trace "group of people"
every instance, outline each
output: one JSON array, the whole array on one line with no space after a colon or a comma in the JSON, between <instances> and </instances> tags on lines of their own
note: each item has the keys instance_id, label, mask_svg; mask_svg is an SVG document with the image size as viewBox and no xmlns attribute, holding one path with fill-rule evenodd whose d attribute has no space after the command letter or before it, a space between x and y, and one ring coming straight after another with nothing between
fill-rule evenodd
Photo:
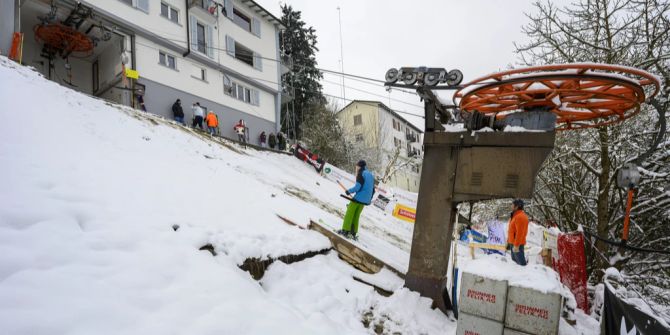
<instances>
[{"instance_id":1,"label":"group of people","mask_svg":"<svg viewBox=\"0 0 670 335\"><path fill-rule=\"evenodd\" d=\"M268 137L264 130L259 137L259 142L261 147L268 147L272 149L276 149L282 151L286 150L287 144L285 135L281 132L279 132L275 135L274 133L270 133Z\"/></svg>"},{"instance_id":2,"label":"group of people","mask_svg":"<svg viewBox=\"0 0 670 335\"><path fill-rule=\"evenodd\" d=\"M199 102L194 102L191 108L193 116L191 127L205 130L203 123L207 128L207 132L211 135L220 135L218 115L211 110L205 113L205 109L201 106ZM186 125L184 120L185 114L179 98L172 104L172 109L174 120L184 125ZM246 143L248 130L244 121L241 118L233 127L233 129L236 133L240 142Z\"/></svg>"}]
</instances>

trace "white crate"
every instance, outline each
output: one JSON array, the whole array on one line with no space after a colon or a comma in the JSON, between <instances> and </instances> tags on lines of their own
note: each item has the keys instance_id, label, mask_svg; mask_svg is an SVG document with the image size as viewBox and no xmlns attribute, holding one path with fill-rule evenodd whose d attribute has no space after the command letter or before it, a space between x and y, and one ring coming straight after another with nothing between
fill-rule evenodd
<instances>
[{"instance_id":1,"label":"white crate","mask_svg":"<svg viewBox=\"0 0 670 335\"><path fill-rule=\"evenodd\" d=\"M508 285L508 281L495 280L465 272L462 274L461 283L460 294L458 302L458 308L459 314L462 312L490 319L501 322L505 321L505 311Z\"/></svg>"},{"instance_id":2,"label":"white crate","mask_svg":"<svg viewBox=\"0 0 670 335\"><path fill-rule=\"evenodd\" d=\"M465 313L459 312L456 335L502 335L504 326L501 322L497 322L492 320L472 315Z\"/></svg>"},{"instance_id":3,"label":"white crate","mask_svg":"<svg viewBox=\"0 0 670 335\"><path fill-rule=\"evenodd\" d=\"M532 334L541 335L554 335L558 334L558 330L562 300L562 297L557 293L545 293L532 289L513 286L509 286L507 294L507 301L505 323L505 327Z\"/></svg>"}]
</instances>

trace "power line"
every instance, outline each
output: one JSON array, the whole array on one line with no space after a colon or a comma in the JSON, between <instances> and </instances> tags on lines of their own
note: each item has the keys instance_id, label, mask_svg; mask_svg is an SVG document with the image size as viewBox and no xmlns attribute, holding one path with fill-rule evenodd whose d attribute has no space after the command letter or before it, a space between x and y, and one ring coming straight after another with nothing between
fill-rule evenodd
<instances>
[{"instance_id":1,"label":"power line","mask_svg":"<svg viewBox=\"0 0 670 335\"><path fill-rule=\"evenodd\" d=\"M306 90L301 88L293 87L288 87L295 89L305 92L310 93L321 94L324 96L351 102L357 99L345 99L344 97L328 94L322 92L311 90ZM279 85L280 83L262 78L250 76L244 76L247 78L269 83L275 85ZM403 110L391 109L391 110L397 113L409 115L417 117L424 118L424 116L419 114L408 112ZM136 41L135 43L157 51L161 51L162 50L151 45L144 44Z\"/></svg>"},{"instance_id":2,"label":"power line","mask_svg":"<svg viewBox=\"0 0 670 335\"><path fill-rule=\"evenodd\" d=\"M355 88L350 86L345 86L347 88L350 89L375 96L405 104L415 107L419 108L423 108L423 106L403 101L398 99L394 99L378 94L364 90ZM323 79L323 81L340 86L344 86L344 85L341 84L336 82L330 81Z\"/></svg>"}]
</instances>

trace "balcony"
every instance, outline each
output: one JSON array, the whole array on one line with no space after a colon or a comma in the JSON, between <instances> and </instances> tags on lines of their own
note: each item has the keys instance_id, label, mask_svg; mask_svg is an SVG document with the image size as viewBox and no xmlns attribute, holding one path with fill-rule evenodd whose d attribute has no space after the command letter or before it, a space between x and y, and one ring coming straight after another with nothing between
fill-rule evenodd
<instances>
[{"instance_id":1,"label":"balcony","mask_svg":"<svg viewBox=\"0 0 670 335\"><path fill-rule=\"evenodd\" d=\"M420 141L419 140L419 138L416 134L406 133L406 140L411 143Z\"/></svg>"},{"instance_id":2,"label":"balcony","mask_svg":"<svg viewBox=\"0 0 670 335\"><path fill-rule=\"evenodd\" d=\"M207 13L211 15L217 15L217 5L214 1L210 0L189 0L189 7L192 8L198 8Z\"/></svg>"}]
</instances>

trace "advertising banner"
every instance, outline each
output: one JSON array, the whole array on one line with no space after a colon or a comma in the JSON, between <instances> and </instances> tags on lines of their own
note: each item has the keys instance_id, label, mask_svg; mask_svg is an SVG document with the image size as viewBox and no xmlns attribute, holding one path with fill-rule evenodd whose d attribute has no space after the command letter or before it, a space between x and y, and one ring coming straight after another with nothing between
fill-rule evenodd
<instances>
[{"instance_id":1,"label":"advertising banner","mask_svg":"<svg viewBox=\"0 0 670 335\"><path fill-rule=\"evenodd\" d=\"M305 148L302 147L298 144L295 149L294 153L297 158L303 161L308 164L312 165L319 174L324 167L325 163L324 159L319 158L317 154L313 153Z\"/></svg>"},{"instance_id":2,"label":"advertising banner","mask_svg":"<svg viewBox=\"0 0 670 335\"><path fill-rule=\"evenodd\" d=\"M620 334L633 335L670 334L670 329L666 328L661 322L654 317L644 312L634 305L629 303L616 295L613 288L609 282L605 280L604 308L602 315L606 334Z\"/></svg>"},{"instance_id":3,"label":"advertising banner","mask_svg":"<svg viewBox=\"0 0 670 335\"><path fill-rule=\"evenodd\" d=\"M576 233L562 234L558 237L557 242L558 255L557 268L562 283L568 287L574 295L577 302L577 307L588 313L587 271L586 270L586 259L584 245L584 235L580 232L574 232Z\"/></svg>"},{"instance_id":4,"label":"advertising banner","mask_svg":"<svg viewBox=\"0 0 670 335\"><path fill-rule=\"evenodd\" d=\"M409 222L414 223L416 216L416 210L413 208L408 207L400 204L396 204L392 215L402 220Z\"/></svg>"}]
</instances>

